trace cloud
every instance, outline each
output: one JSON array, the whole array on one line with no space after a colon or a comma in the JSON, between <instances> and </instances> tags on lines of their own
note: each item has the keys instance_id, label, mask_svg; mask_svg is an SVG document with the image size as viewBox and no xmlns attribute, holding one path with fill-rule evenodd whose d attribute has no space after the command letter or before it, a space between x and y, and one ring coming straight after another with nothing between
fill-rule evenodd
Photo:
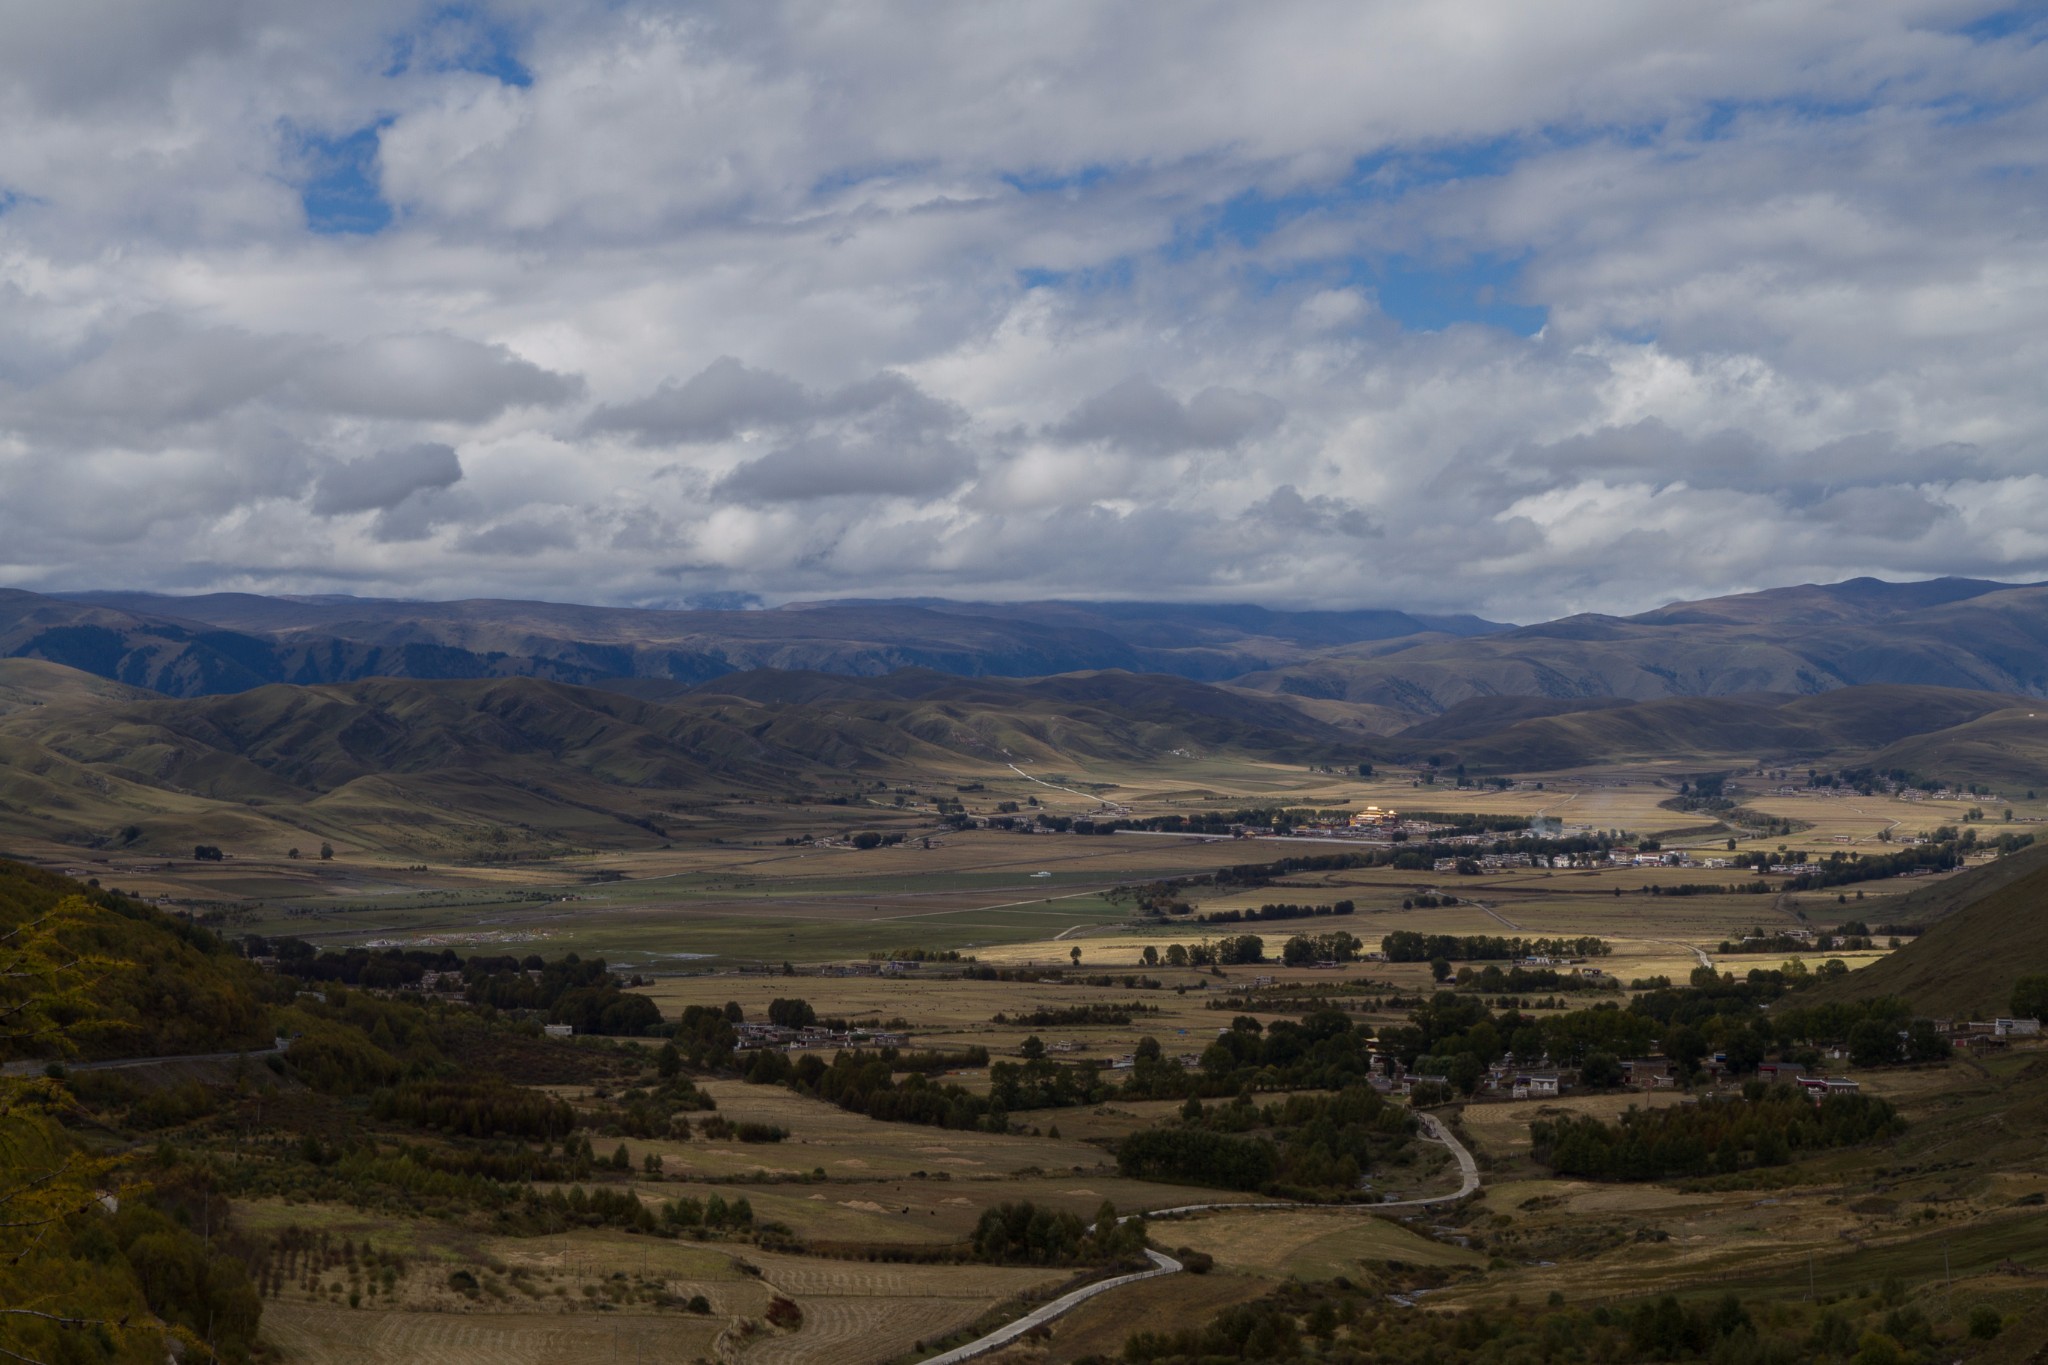
<instances>
[{"instance_id":1,"label":"cloud","mask_svg":"<svg viewBox=\"0 0 2048 1365\"><path fill-rule=\"evenodd\" d=\"M319 352L300 365L293 388L306 405L334 413L422 421L484 422L515 406L554 407L580 396L584 385L579 378L551 372L520 358L503 345L480 343L442 334L384 336Z\"/></svg>"},{"instance_id":2,"label":"cloud","mask_svg":"<svg viewBox=\"0 0 2048 1365\"><path fill-rule=\"evenodd\" d=\"M1194 450L1230 449L1249 439L1270 433L1280 423L1285 411L1278 402L1262 394L1224 387L1204 388L1184 404L1146 377L1131 377L1085 401L1049 432L1053 438L1069 442L1098 441L1137 453L1161 455Z\"/></svg>"},{"instance_id":3,"label":"cloud","mask_svg":"<svg viewBox=\"0 0 2048 1365\"><path fill-rule=\"evenodd\" d=\"M685 382L664 381L653 394L637 401L600 407L585 424L591 431L627 433L643 445L722 441L746 429L783 428L802 421L815 410L814 400L800 385L785 376L750 369L730 356L722 357Z\"/></svg>"},{"instance_id":4,"label":"cloud","mask_svg":"<svg viewBox=\"0 0 2048 1365\"><path fill-rule=\"evenodd\" d=\"M1296 0L1250 9L1192 0L1164 27L1144 5L1045 3L1026 26L992 7L857 6L824 14L799 0L589 0L267 6L240 0L167 0L131 20L110 0L0 10L0 583L673 601L696 594L1158 595L1540 615L1856 573L2047 578L2048 302L2048 31L2031 12L1933 0L1668 12L1618 0L1413 7Z\"/></svg>"},{"instance_id":5,"label":"cloud","mask_svg":"<svg viewBox=\"0 0 2048 1365\"><path fill-rule=\"evenodd\" d=\"M948 442L933 442L911 447L864 445L850 446L830 441L812 441L785 447L738 467L714 486L715 497L753 503L794 502L851 495L940 497L958 487L975 469L971 458Z\"/></svg>"},{"instance_id":6,"label":"cloud","mask_svg":"<svg viewBox=\"0 0 2048 1365\"><path fill-rule=\"evenodd\" d=\"M573 531L556 521L533 518L521 518L465 533L457 539L455 549L464 554L530 557L551 549L570 548L576 543Z\"/></svg>"},{"instance_id":7,"label":"cloud","mask_svg":"<svg viewBox=\"0 0 2048 1365\"><path fill-rule=\"evenodd\" d=\"M455 451L447 445L431 443L383 451L332 467L317 483L311 509L323 517L373 511L389 511L419 493L449 489L463 478L463 468Z\"/></svg>"},{"instance_id":8,"label":"cloud","mask_svg":"<svg viewBox=\"0 0 2048 1365\"><path fill-rule=\"evenodd\" d=\"M799 414L807 414L806 435L763 456L737 466L713 485L713 497L749 503L781 503L860 495L939 498L959 487L976 471L976 459L952 438L966 420L962 411L930 397L902 375L884 373L825 394L798 393L799 401L782 425L794 425Z\"/></svg>"}]
</instances>

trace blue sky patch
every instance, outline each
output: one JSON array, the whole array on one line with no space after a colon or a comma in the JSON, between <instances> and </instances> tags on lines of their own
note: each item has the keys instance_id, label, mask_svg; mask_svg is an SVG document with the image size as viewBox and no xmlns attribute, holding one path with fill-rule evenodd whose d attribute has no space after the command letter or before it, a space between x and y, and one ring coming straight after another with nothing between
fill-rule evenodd
<instances>
[{"instance_id":1,"label":"blue sky patch","mask_svg":"<svg viewBox=\"0 0 2048 1365\"><path fill-rule=\"evenodd\" d=\"M1459 323L1481 323L1531 337L1547 324L1547 308L1518 302L1519 262L1481 254L1456 263L1433 265L1401 257L1392 258L1362 278L1375 290L1381 311L1410 331L1437 331Z\"/></svg>"},{"instance_id":2,"label":"blue sky patch","mask_svg":"<svg viewBox=\"0 0 2048 1365\"><path fill-rule=\"evenodd\" d=\"M384 73L388 78L416 70L433 72L466 71L489 76L506 85L523 88L532 85L533 75L518 55L522 36L513 26L468 4L453 4L434 9L417 30L393 39L391 60Z\"/></svg>"},{"instance_id":3,"label":"blue sky patch","mask_svg":"<svg viewBox=\"0 0 2048 1365\"><path fill-rule=\"evenodd\" d=\"M309 230L322 235L375 234L390 225L394 212L382 195L377 172L380 133L385 124L383 120L337 137L301 131L295 134L306 175L299 187Z\"/></svg>"}]
</instances>

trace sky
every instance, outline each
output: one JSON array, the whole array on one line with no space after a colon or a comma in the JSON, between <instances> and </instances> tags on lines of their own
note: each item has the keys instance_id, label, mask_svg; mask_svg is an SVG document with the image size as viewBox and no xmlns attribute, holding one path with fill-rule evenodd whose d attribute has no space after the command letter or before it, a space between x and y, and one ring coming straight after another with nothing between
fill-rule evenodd
<instances>
[{"instance_id":1,"label":"sky","mask_svg":"<svg viewBox=\"0 0 2048 1365\"><path fill-rule=\"evenodd\" d=\"M2048 579L2048 7L1941 0L1553 0L925 3L276 0L0 0L0 587L507 597L672 606L855 596L1136 599L1471 612L1518 621L1860 575Z\"/></svg>"}]
</instances>

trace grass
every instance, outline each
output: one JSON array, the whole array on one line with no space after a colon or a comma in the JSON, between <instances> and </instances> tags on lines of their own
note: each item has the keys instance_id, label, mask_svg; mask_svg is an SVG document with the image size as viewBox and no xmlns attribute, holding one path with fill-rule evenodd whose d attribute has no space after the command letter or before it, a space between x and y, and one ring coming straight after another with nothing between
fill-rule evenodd
<instances>
[{"instance_id":1,"label":"grass","mask_svg":"<svg viewBox=\"0 0 2048 1365\"><path fill-rule=\"evenodd\" d=\"M1428 1238L1390 1219L1356 1211L1264 1212L1210 1214L1159 1224L1155 1235L1162 1243L1209 1253L1223 1269L1281 1279L1326 1280L1341 1275L1356 1275L1364 1262L1393 1261L1430 1266L1469 1267L1484 1264L1484 1257L1467 1249Z\"/></svg>"},{"instance_id":2,"label":"grass","mask_svg":"<svg viewBox=\"0 0 2048 1365\"><path fill-rule=\"evenodd\" d=\"M457 1365L553 1365L623 1365L634 1360L690 1359L709 1354L725 1319L668 1314L525 1312L394 1312L278 1303L265 1306L265 1337L306 1365L386 1365L390 1362L432 1360Z\"/></svg>"}]
</instances>

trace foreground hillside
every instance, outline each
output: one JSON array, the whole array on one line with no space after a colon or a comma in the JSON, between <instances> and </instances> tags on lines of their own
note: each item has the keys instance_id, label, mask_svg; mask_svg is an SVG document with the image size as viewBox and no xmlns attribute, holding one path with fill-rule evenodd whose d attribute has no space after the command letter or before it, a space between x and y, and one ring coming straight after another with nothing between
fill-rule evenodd
<instances>
[{"instance_id":1,"label":"foreground hillside","mask_svg":"<svg viewBox=\"0 0 2048 1365\"><path fill-rule=\"evenodd\" d=\"M1889 912L1906 918L1921 910L1946 910L1921 937L1875 964L1820 989L1826 999L1848 1001L1895 997L1911 1001L1917 1011L1931 1015L1982 1019L2009 1013L2018 979L2048 972L2048 848L2034 847L1931 889L1923 902L1904 897Z\"/></svg>"},{"instance_id":2,"label":"foreground hillside","mask_svg":"<svg viewBox=\"0 0 2048 1365\"><path fill-rule=\"evenodd\" d=\"M227 1234L224 1203L206 1171L181 1165L173 1153L138 1160L57 1081L14 1066L0 1077L0 1206L5 1208L5 1255L0 1257L0 1353L13 1361L158 1362L171 1358L246 1361L255 1343L261 1301ZM271 1047L271 984L209 934L173 923L151 910L47 873L0 860L0 938L9 954L0 979L0 1061L62 1061Z\"/></svg>"}]
</instances>

